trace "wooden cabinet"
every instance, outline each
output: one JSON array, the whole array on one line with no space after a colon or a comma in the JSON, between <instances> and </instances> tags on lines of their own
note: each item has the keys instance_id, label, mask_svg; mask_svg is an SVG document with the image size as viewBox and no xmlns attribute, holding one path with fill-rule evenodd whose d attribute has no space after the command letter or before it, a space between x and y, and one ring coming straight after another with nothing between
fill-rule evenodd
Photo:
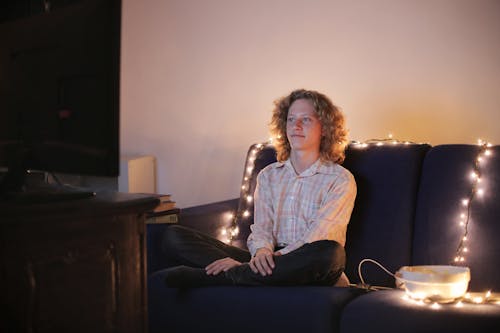
<instances>
[{"instance_id":1,"label":"wooden cabinet","mask_svg":"<svg viewBox=\"0 0 500 333\"><path fill-rule=\"evenodd\" d=\"M146 272L145 249L145 212L157 206L158 200L152 197L119 193L107 193L88 199L43 204L28 204L0 203L0 279L1 315L0 332L147 332Z\"/></svg>"}]
</instances>

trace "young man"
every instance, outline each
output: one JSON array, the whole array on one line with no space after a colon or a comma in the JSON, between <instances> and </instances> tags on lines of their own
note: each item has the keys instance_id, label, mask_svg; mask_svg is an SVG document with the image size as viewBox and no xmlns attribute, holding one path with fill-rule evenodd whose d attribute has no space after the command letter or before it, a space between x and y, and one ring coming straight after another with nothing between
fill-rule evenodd
<instances>
[{"instance_id":1,"label":"young man","mask_svg":"<svg viewBox=\"0 0 500 333\"><path fill-rule=\"evenodd\" d=\"M277 162L266 167L259 173L254 198L254 222L247 243L249 251L230 246L193 230L177 225L169 226L165 234L164 252L185 265L167 269L166 284L171 287L194 287L214 285L334 285L342 275L345 265L345 237L356 194L356 185L352 174L339 164L343 162L347 136L343 115L327 96L315 91L297 90L276 101L271 123L271 132L276 138Z\"/></svg>"}]
</instances>

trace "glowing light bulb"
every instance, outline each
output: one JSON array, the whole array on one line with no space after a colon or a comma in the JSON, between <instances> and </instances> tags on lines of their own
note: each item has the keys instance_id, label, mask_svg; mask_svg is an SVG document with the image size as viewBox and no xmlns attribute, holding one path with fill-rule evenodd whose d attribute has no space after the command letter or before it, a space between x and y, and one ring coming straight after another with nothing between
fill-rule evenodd
<instances>
[{"instance_id":1,"label":"glowing light bulb","mask_svg":"<svg viewBox=\"0 0 500 333\"><path fill-rule=\"evenodd\" d=\"M253 199L252 196L248 195L246 198L247 202L250 203L251 203Z\"/></svg>"},{"instance_id":2,"label":"glowing light bulb","mask_svg":"<svg viewBox=\"0 0 500 333\"><path fill-rule=\"evenodd\" d=\"M467 199L463 199L462 201L462 205L465 206L467 206L469 202L469 200Z\"/></svg>"},{"instance_id":3,"label":"glowing light bulb","mask_svg":"<svg viewBox=\"0 0 500 333\"><path fill-rule=\"evenodd\" d=\"M250 216L250 212L247 210L245 210L243 214L244 217L246 217Z\"/></svg>"},{"instance_id":4,"label":"glowing light bulb","mask_svg":"<svg viewBox=\"0 0 500 333\"><path fill-rule=\"evenodd\" d=\"M440 306L437 302L434 302L431 306L431 308L436 310L441 308L441 304Z\"/></svg>"},{"instance_id":5,"label":"glowing light bulb","mask_svg":"<svg viewBox=\"0 0 500 333\"><path fill-rule=\"evenodd\" d=\"M479 304L483 303L484 300L483 297L477 296L478 297L473 297L472 300L474 303Z\"/></svg>"}]
</instances>

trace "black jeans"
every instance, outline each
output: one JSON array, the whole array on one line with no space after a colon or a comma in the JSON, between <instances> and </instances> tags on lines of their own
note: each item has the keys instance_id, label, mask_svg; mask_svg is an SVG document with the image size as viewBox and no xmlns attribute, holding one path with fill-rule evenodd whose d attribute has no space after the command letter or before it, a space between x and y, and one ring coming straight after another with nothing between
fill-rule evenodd
<instances>
[{"instance_id":1,"label":"black jeans","mask_svg":"<svg viewBox=\"0 0 500 333\"><path fill-rule=\"evenodd\" d=\"M335 241L323 240L306 244L290 253L274 257L275 267L271 275L263 276L252 271L248 263L252 257L248 251L228 245L216 239L195 230L178 225L171 225L166 228L162 245L164 253L182 265L198 268L204 268L216 260L229 257L244 264L232 268L225 273L235 284L240 285L334 285L344 270L345 266L345 252L343 247Z\"/></svg>"}]
</instances>

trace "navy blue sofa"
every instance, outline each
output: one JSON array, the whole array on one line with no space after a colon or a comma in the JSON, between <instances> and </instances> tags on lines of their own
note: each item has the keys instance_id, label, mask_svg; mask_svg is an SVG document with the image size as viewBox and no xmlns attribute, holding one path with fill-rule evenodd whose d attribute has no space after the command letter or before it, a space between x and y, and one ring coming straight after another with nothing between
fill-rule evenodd
<instances>
[{"instance_id":1,"label":"navy blue sofa","mask_svg":"<svg viewBox=\"0 0 500 333\"><path fill-rule=\"evenodd\" d=\"M463 198L468 198L472 187L471 174L482 147L474 145L455 145L399 144L378 142L366 145L352 143L347 150L344 166L352 172L357 182L358 193L348 230L346 246L347 260L346 273L353 285L349 287L308 286L304 287L254 287L232 286L201 288L182 290L166 287L164 283L164 269L175 264L162 250L162 235L167 225L148 225L148 307L150 332L368 332L496 332L500 330L500 304L473 304L469 303L441 304L418 303L405 297L402 289L395 289L394 278L375 265L363 264L361 271L365 281L373 286L369 289L359 287L358 265L363 258L375 259L393 273L405 265L434 265L451 263L464 230L459 224ZM489 148L491 155L480 163L482 196L476 195L469 203L468 252L465 263L471 270L470 292L500 291L500 203L500 145ZM275 152L272 146L254 145L249 150L244 168L241 196L231 200L183 209L179 223L220 238L220 231L231 223L229 212L234 212L239 234L234 237L233 244L244 247L252 219L253 205L247 198L255 188L255 177L262 168L275 160ZM393 288L373 291L377 287Z\"/></svg>"}]
</instances>

